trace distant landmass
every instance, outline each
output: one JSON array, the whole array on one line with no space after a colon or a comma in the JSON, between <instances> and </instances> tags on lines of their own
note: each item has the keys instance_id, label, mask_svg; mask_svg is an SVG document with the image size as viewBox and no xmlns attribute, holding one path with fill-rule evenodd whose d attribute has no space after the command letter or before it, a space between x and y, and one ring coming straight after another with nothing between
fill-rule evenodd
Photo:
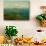
<instances>
[{"instance_id":1,"label":"distant landmass","mask_svg":"<svg viewBox=\"0 0 46 46\"><path fill-rule=\"evenodd\" d=\"M10 8L12 9L8 8L4 8L4 20L29 20L29 8Z\"/></svg>"}]
</instances>

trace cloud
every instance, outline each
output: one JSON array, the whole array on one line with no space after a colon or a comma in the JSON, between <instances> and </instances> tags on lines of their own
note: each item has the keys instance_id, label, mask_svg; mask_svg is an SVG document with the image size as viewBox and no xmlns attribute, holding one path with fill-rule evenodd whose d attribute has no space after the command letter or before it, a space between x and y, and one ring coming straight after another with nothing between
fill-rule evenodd
<instances>
[{"instance_id":1,"label":"cloud","mask_svg":"<svg viewBox=\"0 0 46 46\"><path fill-rule=\"evenodd\" d=\"M28 8L29 6L29 1L8 1L10 2L5 2L4 5L5 8Z\"/></svg>"}]
</instances>

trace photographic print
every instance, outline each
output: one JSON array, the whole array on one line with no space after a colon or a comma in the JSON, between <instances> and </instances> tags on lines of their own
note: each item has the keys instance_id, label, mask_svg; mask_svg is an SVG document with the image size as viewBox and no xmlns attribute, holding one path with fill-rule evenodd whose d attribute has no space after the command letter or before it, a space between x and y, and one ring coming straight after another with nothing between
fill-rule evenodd
<instances>
[{"instance_id":1,"label":"photographic print","mask_svg":"<svg viewBox=\"0 0 46 46\"><path fill-rule=\"evenodd\" d=\"M4 20L29 20L29 14L30 10L29 12L30 8L30 1L28 0L4 0Z\"/></svg>"}]
</instances>

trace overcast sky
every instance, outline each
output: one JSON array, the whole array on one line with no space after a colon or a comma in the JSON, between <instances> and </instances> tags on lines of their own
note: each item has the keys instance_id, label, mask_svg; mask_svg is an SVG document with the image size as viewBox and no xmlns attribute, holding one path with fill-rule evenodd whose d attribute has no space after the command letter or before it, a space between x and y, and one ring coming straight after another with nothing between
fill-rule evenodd
<instances>
[{"instance_id":1,"label":"overcast sky","mask_svg":"<svg viewBox=\"0 0 46 46\"><path fill-rule=\"evenodd\" d=\"M4 8L29 8L29 0L4 0Z\"/></svg>"}]
</instances>

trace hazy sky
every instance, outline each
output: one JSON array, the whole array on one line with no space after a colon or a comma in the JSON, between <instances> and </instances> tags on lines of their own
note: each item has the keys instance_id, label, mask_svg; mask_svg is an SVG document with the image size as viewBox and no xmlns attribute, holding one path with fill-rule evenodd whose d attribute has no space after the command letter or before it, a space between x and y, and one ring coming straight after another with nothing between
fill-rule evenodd
<instances>
[{"instance_id":1,"label":"hazy sky","mask_svg":"<svg viewBox=\"0 0 46 46\"><path fill-rule=\"evenodd\" d=\"M29 1L30 0L4 0L4 8L29 8L29 3L30 5Z\"/></svg>"},{"instance_id":2,"label":"hazy sky","mask_svg":"<svg viewBox=\"0 0 46 46\"><path fill-rule=\"evenodd\" d=\"M29 0L3 0L6 1L31 1Z\"/></svg>"}]
</instances>

